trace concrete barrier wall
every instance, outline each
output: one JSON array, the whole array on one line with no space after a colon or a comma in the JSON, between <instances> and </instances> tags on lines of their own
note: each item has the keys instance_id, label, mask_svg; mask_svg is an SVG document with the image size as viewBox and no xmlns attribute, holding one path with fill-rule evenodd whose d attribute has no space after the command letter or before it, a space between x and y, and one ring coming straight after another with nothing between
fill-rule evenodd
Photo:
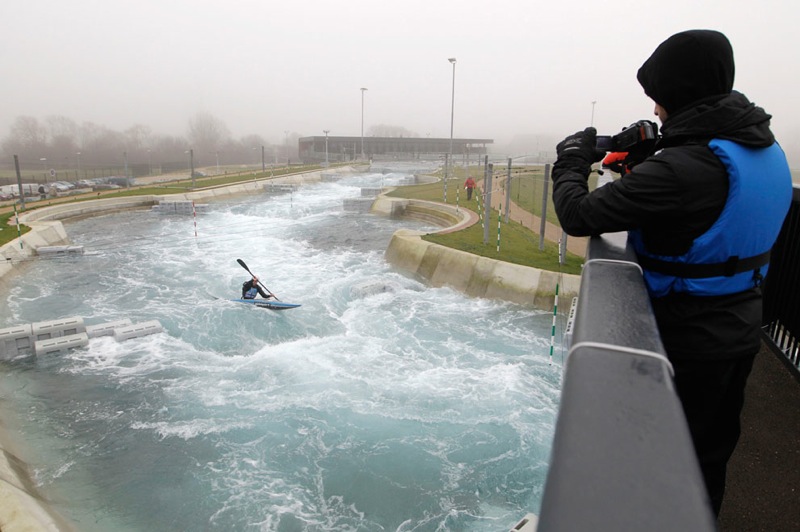
<instances>
[{"instance_id":1,"label":"concrete barrier wall","mask_svg":"<svg viewBox=\"0 0 800 532\"><path fill-rule=\"evenodd\" d=\"M531 304L543 310L552 310L555 302L556 285L559 284L559 296L568 301L577 295L580 287L580 276L564 274L504 262L475 255L425 241L421 238L423 233L401 229L394 233L385 254L386 260L395 267L418 276L434 286L447 286L463 292L470 296L504 300L522 304Z\"/></svg>"},{"instance_id":2,"label":"concrete barrier wall","mask_svg":"<svg viewBox=\"0 0 800 532\"><path fill-rule=\"evenodd\" d=\"M395 267L418 276L435 286L448 286L474 297L501 299L522 304L531 304L540 309L551 310L555 302L556 285L559 284L559 295L568 301L577 295L580 287L580 276L565 274L508 263L468 253L425 241L421 232L402 229L394 233L385 253L386 260ZM438 224L448 232L464 228L475 222L474 213L468 210L426 201L392 198L381 195L376 200L371 211L395 217L407 217Z\"/></svg>"}]
</instances>

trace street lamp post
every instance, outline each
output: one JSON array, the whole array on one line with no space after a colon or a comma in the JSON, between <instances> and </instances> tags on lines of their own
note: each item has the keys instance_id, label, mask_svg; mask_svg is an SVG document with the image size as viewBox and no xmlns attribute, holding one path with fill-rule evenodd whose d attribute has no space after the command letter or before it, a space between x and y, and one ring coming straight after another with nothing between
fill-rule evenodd
<instances>
[{"instance_id":1,"label":"street lamp post","mask_svg":"<svg viewBox=\"0 0 800 532\"><path fill-rule=\"evenodd\" d=\"M455 75L456 58L448 58L448 60L452 65L452 80L451 103L451 115L450 134L449 153L445 165L444 192L444 202L447 203L447 182L449 178L449 168L453 150L453 135L454 113L454 97Z\"/></svg>"},{"instance_id":2,"label":"street lamp post","mask_svg":"<svg viewBox=\"0 0 800 532\"><path fill-rule=\"evenodd\" d=\"M329 165L328 156L328 134L331 130L323 130L323 131L325 135L325 165L326 169Z\"/></svg>"},{"instance_id":3,"label":"street lamp post","mask_svg":"<svg viewBox=\"0 0 800 532\"><path fill-rule=\"evenodd\" d=\"M189 156L189 164L190 174L193 190L195 187L195 174L193 162L193 149L191 149L184 152Z\"/></svg>"},{"instance_id":4,"label":"street lamp post","mask_svg":"<svg viewBox=\"0 0 800 532\"><path fill-rule=\"evenodd\" d=\"M128 167L128 163L127 152L127 151L123 152L124 162L124 166L125 178L126 188L130 187Z\"/></svg>"},{"instance_id":5,"label":"street lamp post","mask_svg":"<svg viewBox=\"0 0 800 532\"><path fill-rule=\"evenodd\" d=\"M289 132L288 130L284 130L285 138L285 154L287 161L287 169L290 165L289 150L288 138L288 134Z\"/></svg>"},{"instance_id":6,"label":"street lamp post","mask_svg":"<svg viewBox=\"0 0 800 532\"><path fill-rule=\"evenodd\" d=\"M368 89L364 87L360 88L362 97L361 100L361 157L362 161L365 157L364 146L364 94Z\"/></svg>"},{"instance_id":7,"label":"street lamp post","mask_svg":"<svg viewBox=\"0 0 800 532\"><path fill-rule=\"evenodd\" d=\"M77 165L78 179L81 169L81 152L76 152L77 160Z\"/></svg>"},{"instance_id":8,"label":"street lamp post","mask_svg":"<svg viewBox=\"0 0 800 532\"><path fill-rule=\"evenodd\" d=\"M593 127L594 114L596 102L596 100L591 102L592 104L592 110L591 117L590 126Z\"/></svg>"}]
</instances>

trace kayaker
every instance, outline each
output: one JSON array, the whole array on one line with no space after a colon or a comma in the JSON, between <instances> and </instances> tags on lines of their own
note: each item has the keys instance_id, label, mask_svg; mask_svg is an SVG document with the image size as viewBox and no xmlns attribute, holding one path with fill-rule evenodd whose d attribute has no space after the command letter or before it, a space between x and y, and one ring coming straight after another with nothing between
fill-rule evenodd
<instances>
[{"instance_id":1,"label":"kayaker","mask_svg":"<svg viewBox=\"0 0 800 532\"><path fill-rule=\"evenodd\" d=\"M242 288L242 299L255 299L257 295L261 295L264 299L269 299L273 297L272 295L266 293L262 288L259 283L258 277L253 276L253 278L243 283Z\"/></svg>"}]
</instances>

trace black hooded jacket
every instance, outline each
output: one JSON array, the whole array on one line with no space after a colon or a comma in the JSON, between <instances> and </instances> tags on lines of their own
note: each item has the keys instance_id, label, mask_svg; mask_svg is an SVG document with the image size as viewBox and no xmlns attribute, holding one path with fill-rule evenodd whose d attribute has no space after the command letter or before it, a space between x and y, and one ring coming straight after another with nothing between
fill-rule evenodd
<instances>
[{"instance_id":1,"label":"black hooded jacket","mask_svg":"<svg viewBox=\"0 0 800 532\"><path fill-rule=\"evenodd\" d=\"M587 236L641 228L645 246L650 253L661 255L681 255L688 251L694 239L706 232L717 219L725 204L728 191L728 175L722 163L706 145L714 138L730 140L752 147L767 147L775 141L769 127L770 116L740 93L734 91L727 95L708 98L668 118L661 129L662 137L656 147L656 152L619 179L589 192L586 176L567 168L553 170L555 208L563 229L572 236ZM760 289L727 296L699 297L683 294L674 294L652 300L663 341L671 358L701 358L714 359L735 358L758 350L761 313Z\"/></svg>"},{"instance_id":2,"label":"black hooded jacket","mask_svg":"<svg viewBox=\"0 0 800 532\"><path fill-rule=\"evenodd\" d=\"M775 141L769 127L770 116L743 95L735 91L723 97L715 97L668 118L661 129L662 137L656 147L656 153L634 167L631 172L589 194L586 176L568 169L554 170L554 202L563 229L572 236L586 236L641 228L648 251L661 255L680 255L688 251L694 239L706 231L716 220L726 201L728 189L728 176L722 163L706 145L714 138L730 140L752 147L767 147Z\"/></svg>"}]
</instances>

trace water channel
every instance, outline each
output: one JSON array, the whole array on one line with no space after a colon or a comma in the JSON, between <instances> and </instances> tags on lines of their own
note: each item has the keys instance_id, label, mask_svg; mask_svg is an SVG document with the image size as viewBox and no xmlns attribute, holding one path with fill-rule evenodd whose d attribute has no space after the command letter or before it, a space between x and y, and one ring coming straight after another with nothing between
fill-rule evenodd
<instances>
[{"instance_id":1,"label":"water channel","mask_svg":"<svg viewBox=\"0 0 800 532\"><path fill-rule=\"evenodd\" d=\"M506 531L526 513L538 511L550 450L560 388L561 362L549 358L552 313L501 301L470 298L448 288L433 288L389 267L382 257L392 233L400 227L435 230L421 223L343 210L343 199L359 197L361 188L400 183L418 168L402 165L390 171L355 174L336 181L306 185L291 194L222 197L196 218L139 210L105 215L64 223L71 240L87 250L83 256L36 261L14 280L0 312L1 326L80 316L88 325L121 319L160 321L165 332L121 342L105 336L67 354L19 358L2 364L6 423L23 444L35 481L52 506L83 531L193 530L336 531ZM275 295L303 306L280 313L230 302L248 276L235 259L241 258Z\"/></svg>"}]
</instances>

